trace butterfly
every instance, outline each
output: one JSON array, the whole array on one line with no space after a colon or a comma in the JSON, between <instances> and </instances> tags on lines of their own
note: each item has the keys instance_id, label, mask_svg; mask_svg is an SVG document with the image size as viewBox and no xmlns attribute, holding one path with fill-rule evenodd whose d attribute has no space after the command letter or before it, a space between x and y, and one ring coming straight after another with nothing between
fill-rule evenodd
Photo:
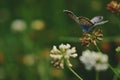
<instances>
[{"instance_id":1,"label":"butterfly","mask_svg":"<svg viewBox=\"0 0 120 80\"><path fill-rule=\"evenodd\" d=\"M93 28L98 25L100 25L104 24L108 22L108 20L103 21L103 16L96 16L91 19L91 20L86 17L81 16L79 17L78 17L72 12L68 10L63 10L64 14L65 13L76 22L81 25L82 29L83 32L87 32L91 30Z\"/></svg>"}]
</instances>

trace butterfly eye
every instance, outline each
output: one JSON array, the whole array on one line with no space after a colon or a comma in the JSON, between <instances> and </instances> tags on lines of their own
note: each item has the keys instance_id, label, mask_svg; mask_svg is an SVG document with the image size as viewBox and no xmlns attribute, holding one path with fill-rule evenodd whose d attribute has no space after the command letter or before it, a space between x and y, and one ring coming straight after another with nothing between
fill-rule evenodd
<instances>
[{"instance_id":1,"label":"butterfly eye","mask_svg":"<svg viewBox=\"0 0 120 80\"><path fill-rule=\"evenodd\" d=\"M94 24L96 23L98 22L94 22Z\"/></svg>"},{"instance_id":2,"label":"butterfly eye","mask_svg":"<svg viewBox=\"0 0 120 80\"><path fill-rule=\"evenodd\" d=\"M102 20L103 18L104 17L100 16L99 19Z\"/></svg>"},{"instance_id":3,"label":"butterfly eye","mask_svg":"<svg viewBox=\"0 0 120 80\"><path fill-rule=\"evenodd\" d=\"M101 19L101 17L98 18Z\"/></svg>"}]
</instances>

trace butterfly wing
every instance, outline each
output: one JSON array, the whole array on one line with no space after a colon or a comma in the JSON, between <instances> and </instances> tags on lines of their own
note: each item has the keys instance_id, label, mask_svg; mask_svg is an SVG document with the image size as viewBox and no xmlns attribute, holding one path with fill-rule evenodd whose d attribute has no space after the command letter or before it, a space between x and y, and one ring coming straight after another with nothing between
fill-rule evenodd
<instances>
[{"instance_id":1,"label":"butterfly wing","mask_svg":"<svg viewBox=\"0 0 120 80\"><path fill-rule=\"evenodd\" d=\"M102 21L94 24L94 26L100 25L104 24L108 22L108 20L104 21Z\"/></svg>"},{"instance_id":2,"label":"butterfly wing","mask_svg":"<svg viewBox=\"0 0 120 80\"><path fill-rule=\"evenodd\" d=\"M74 13L68 10L63 10L63 12L64 12L71 18L76 22L79 23L78 18Z\"/></svg>"},{"instance_id":3,"label":"butterfly wing","mask_svg":"<svg viewBox=\"0 0 120 80\"><path fill-rule=\"evenodd\" d=\"M96 16L94 17L90 20L93 24L101 22L103 20L103 16Z\"/></svg>"},{"instance_id":4,"label":"butterfly wing","mask_svg":"<svg viewBox=\"0 0 120 80\"><path fill-rule=\"evenodd\" d=\"M95 25L88 19L89 18L83 17L82 16L78 18L79 22L81 25L91 26Z\"/></svg>"},{"instance_id":5,"label":"butterfly wing","mask_svg":"<svg viewBox=\"0 0 120 80\"><path fill-rule=\"evenodd\" d=\"M108 20L104 21L101 20L103 20L103 16L97 16L95 17L90 20L94 25L95 26L104 24L108 22Z\"/></svg>"},{"instance_id":6,"label":"butterfly wing","mask_svg":"<svg viewBox=\"0 0 120 80\"><path fill-rule=\"evenodd\" d=\"M83 18L82 16L78 18L80 26L81 24L83 31L84 32L88 32L93 26L94 25L88 18L84 17Z\"/></svg>"}]
</instances>

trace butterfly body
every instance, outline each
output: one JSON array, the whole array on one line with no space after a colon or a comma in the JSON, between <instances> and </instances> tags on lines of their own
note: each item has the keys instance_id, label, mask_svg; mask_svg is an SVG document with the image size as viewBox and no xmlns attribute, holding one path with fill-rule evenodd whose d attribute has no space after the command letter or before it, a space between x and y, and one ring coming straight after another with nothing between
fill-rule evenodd
<instances>
[{"instance_id":1,"label":"butterfly body","mask_svg":"<svg viewBox=\"0 0 120 80\"><path fill-rule=\"evenodd\" d=\"M78 18L79 22L80 26L81 25L83 33L84 32L88 32L94 25L88 18L84 17L83 18L82 16Z\"/></svg>"},{"instance_id":2,"label":"butterfly body","mask_svg":"<svg viewBox=\"0 0 120 80\"><path fill-rule=\"evenodd\" d=\"M65 13L76 22L81 25L82 29L83 32L87 32L93 28L94 27L98 25L101 25L107 22L108 22L108 20L104 21L101 20L103 20L103 16L97 16L91 19L91 20L85 17L79 16L81 17L78 17L72 12L68 10L64 10Z\"/></svg>"}]
</instances>

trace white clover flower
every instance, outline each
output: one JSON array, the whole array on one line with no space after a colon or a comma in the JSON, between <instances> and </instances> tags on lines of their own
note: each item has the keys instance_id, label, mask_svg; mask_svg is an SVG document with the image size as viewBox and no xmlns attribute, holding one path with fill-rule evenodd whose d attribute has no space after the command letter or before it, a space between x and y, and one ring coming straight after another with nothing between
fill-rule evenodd
<instances>
[{"instance_id":1,"label":"white clover flower","mask_svg":"<svg viewBox=\"0 0 120 80\"><path fill-rule=\"evenodd\" d=\"M12 31L19 32L21 32L25 30L26 29L26 25L27 25L25 21L21 20L16 20L12 22L11 27Z\"/></svg>"},{"instance_id":2,"label":"white clover flower","mask_svg":"<svg viewBox=\"0 0 120 80\"><path fill-rule=\"evenodd\" d=\"M84 64L86 69L89 70L91 70L93 68L97 71L106 70L108 67L108 56L99 52L89 51L91 50L85 50L87 51L83 51L82 56L80 56L80 61Z\"/></svg>"},{"instance_id":3,"label":"white clover flower","mask_svg":"<svg viewBox=\"0 0 120 80\"><path fill-rule=\"evenodd\" d=\"M93 69L91 68L95 65L96 61L96 54L95 53L88 50L85 51L84 50L81 57L80 55L80 62L81 60L83 64L84 63L87 70Z\"/></svg>"},{"instance_id":4,"label":"white clover flower","mask_svg":"<svg viewBox=\"0 0 120 80\"><path fill-rule=\"evenodd\" d=\"M53 45L53 50L52 48L51 53L60 53L60 52L55 45L54 47Z\"/></svg>"},{"instance_id":5,"label":"white clover flower","mask_svg":"<svg viewBox=\"0 0 120 80\"><path fill-rule=\"evenodd\" d=\"M65 44L67 45L61 44L59 47L59 49L63 52L70 48L71 47L70 44Z\"/></svg>"},{"instance_id":6,"label":"white clover flower","mask_svg":"<svg viewBox=\"0 0 120 80\"><path fill-rule=\"evenodd\" d=\"M99 71L104 70L106 70L108 67L108 56L104 54L100 53L97 53L98 58L95 65L94 64L95 70Z\"/></svg>"},{"instance_id":7,"label":"white clover flower","mask_svg":"<svg viewBox=\"0 0 120 80\"><path fill-rule=\"evenodd\" d=\"M53 46L53 49L51 50L50 57L52 58L52 62L51 62L54 66L58 68L62 68L63 70L64 66L64 63L68 63L66 64L70 67L72 67L72 64L71 64L69 59L72 58L76 58L77 57L76 48L74 47L72 47L72 49L70 44L63 45L65 44L61 44L59 47L59 48L58 50L56 46Z\"/></svg>"}]
</instances>

